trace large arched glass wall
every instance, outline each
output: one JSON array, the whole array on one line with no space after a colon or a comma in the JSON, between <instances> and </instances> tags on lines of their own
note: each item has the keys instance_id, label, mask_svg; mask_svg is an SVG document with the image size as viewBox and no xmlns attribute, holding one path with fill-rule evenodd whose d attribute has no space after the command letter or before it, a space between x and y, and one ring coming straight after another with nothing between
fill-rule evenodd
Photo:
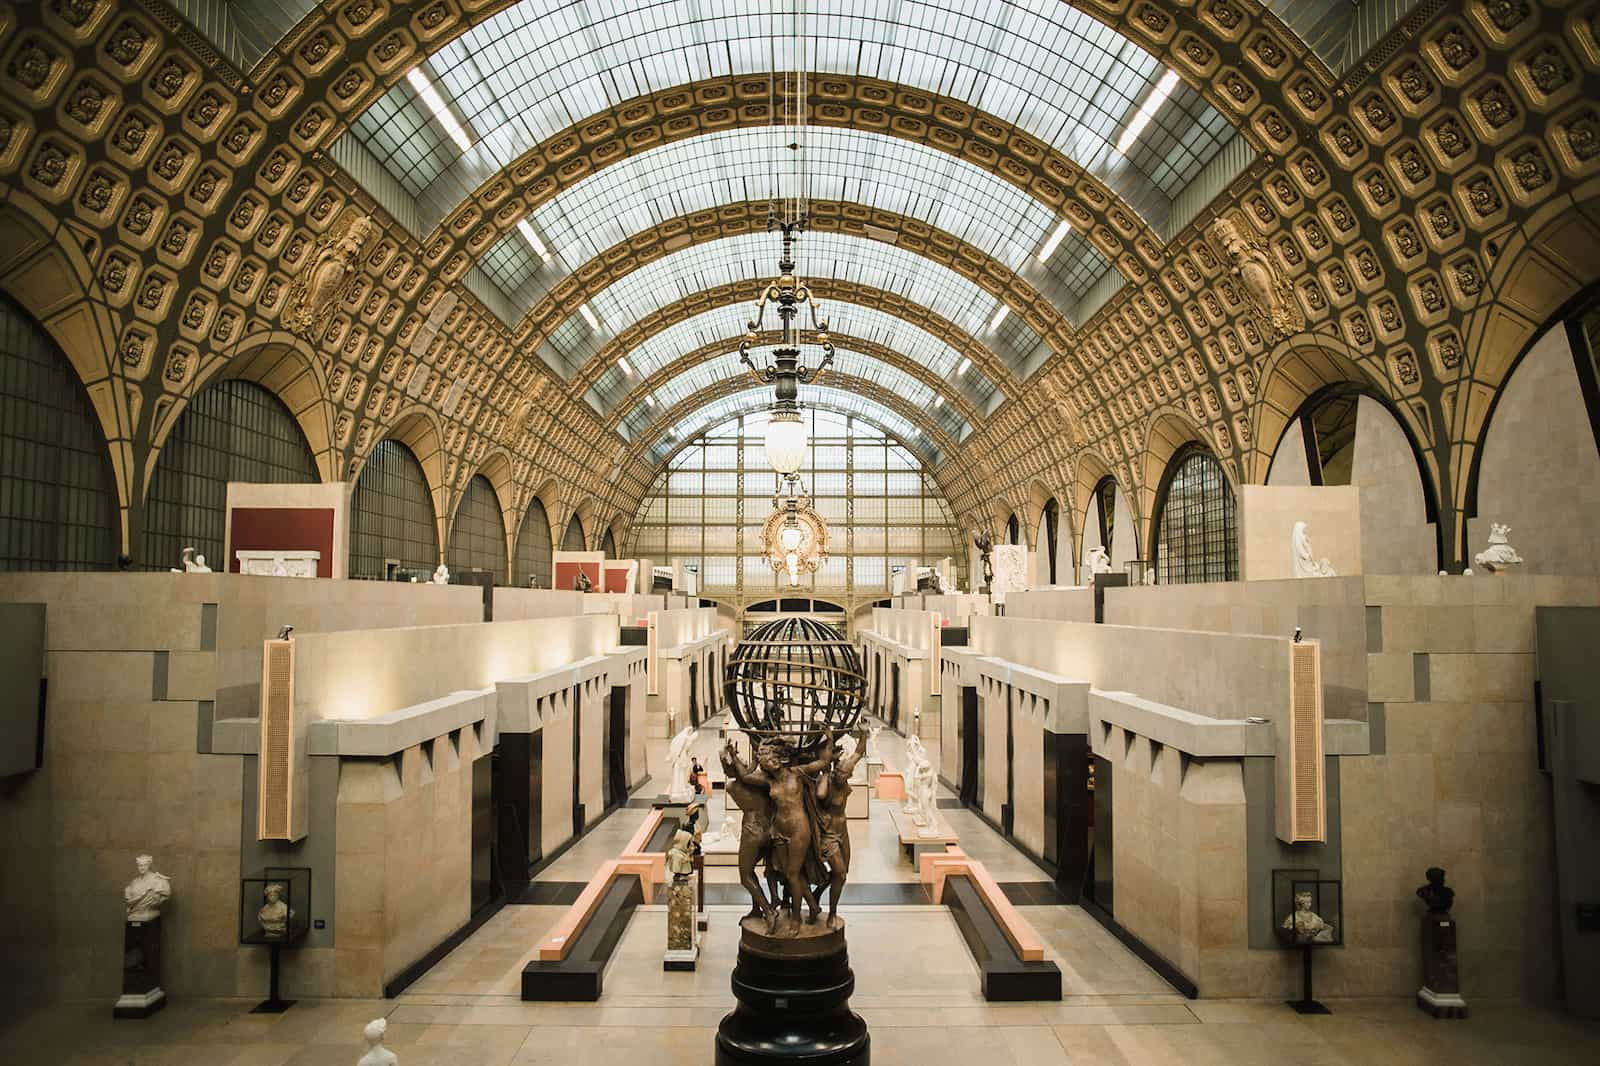
<instances>
[{"instance_id":1,"label":"large arched glass wall","mask_svg":"<svg viewBox=\"0 0 1600 1066\"><path fill-rule=\"evenodd\" d=\"M354 490L351 519L350 577L355 578L403 580L413 576L426 581L440 559L434 509L423 470L411 450L397 441L387 440L378 443L362 470Z\"/></svg>"},{"instance_id":2,"label":"large arched glass wall","mask_svg":"<svg viewBox=\"0 0 1600 1066\"><path fill-rule=\"evenodd\" d=\"M1045 564L1039 576L1047 583L1052 585L1057 583L1058 567L1058 534L1060 517L1058 502L1052 497L1046 503L1041 515L1040 526L1036 543L1036 551L1042 553L1040 561Z\"/></svg>"},{"instance_id":3,"label":"large arched glass wall","mask_svg":"<svg viewBox=\"0 0 1600 1066\"><path fill-rule=\"evenodd\" d=\"M553 545L548 515L541 501L534 498L525 514L517 536L513 583L520 587L550 588L553 580Z\"/></svg>"},{"instance_id":4,"label":"large arched glass wall","mask_svg":"<svg viewBox=\"0 0 1600 1066\"><path fill-rule=\"evenodd\" d=\"M482 475L475 475L468 483L458 508L449 539L446 560L450 570L483 570L493 573L496 585L506 581L506 553L503 522L500 502L490 482Z\"/></svg>"},{"instance_id":5,"label":"large arched glass wall","mask_svg":"<svg viewBox=\"0 0 1600 1066\"><path fill-rule=\"evenodd\" d=\"M811 443L801 476L830 532L830 559L816 575L802 579L802 590L883 595L895 566L931 565L950 555L964 571L965 552L949 509L924 465L908 450L864 420L814 408L806 411ZM760 528L771 512L774 477L764 455L766 412L733 418L694 438L653 482L633 526L632 555L701 566L701 585L708 595L788 593L787 580L780 586L760 547Z\"/></svg>"},{"instance_id":6,"label":"large arched glass wall","mask_svg":"<svg viewBox=\"0 0 1600 1066\"><path fill-rule=\"evenodd\" d=\"M192 546L218 572L230 569L224 554L227 483L314 483L319 480L315 459L297 422L277 397L261 386L242 380L223 380L204 389L192 399L161 450L147 496L141 564L161 570L178 565L183 547Z\"/></svg>"},{"instance_id":7,"label":"large arched glass wall","mask_svg":"<svg viewBox=\"0 0 1600 1066\"><path fill-rule=\"evenodd\" d=\"M601 546L602 550L607 558L617 558L618 556L616 540L612 531L608 527L603 537Z\"/></svg>"},{"instance_id":8,"label":"large arched glass wall","mask_svg":"<svg viewBox=\"0 0 1600 1066\"><path fill-rule=\"evenodd\" d=\"M92 407L73 368L55 343L29 315L7 298L0 295L0 570L78 570L111 568L116 562L118 507L106 446Z\"/></svg>"},{"instance_id":9,"label":"large arched glass wall","mask_svg":"<svg viewBox=\"0 0 1600 1066\"><path fill-rule=\"evenodd\" d=\"M561 547L563 551L583 551L587 550L586 542L583 528L579 517L575 514L571 516L563 535Z\"/></svg>"},{"instance_id":10,"label":"large arched glass wall","mask_svg":"<svg viewBox=\"0 0 1600 1066\"><path fill-rule=\"evenodd\" d=\"M1239 575L1236 497L1218 460L1205 448L1192 444L1179 451L1169 465L1157 507L1156 560L1158 579L1161 583L1187 583L1236 580Z\"/></svg>"}]
</instances>

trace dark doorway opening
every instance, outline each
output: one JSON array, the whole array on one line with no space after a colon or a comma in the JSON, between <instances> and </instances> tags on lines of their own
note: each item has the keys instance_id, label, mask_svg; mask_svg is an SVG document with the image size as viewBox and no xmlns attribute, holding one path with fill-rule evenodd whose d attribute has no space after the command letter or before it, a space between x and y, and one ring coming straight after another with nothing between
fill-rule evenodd
<instances>
[{"instance_id":1,"label":"dark doorway opening","mask_svg":"<svg viewBox=\"0 0 1600 1066\"><path fill-rule=\"evenodd\" d=\"M573 687L571 691L572 741L571 749L572 769L572 789L571 794L573 829L574 836L582 835L586 822L584 807L581 801L582 756L582 684Z\"/></svg>"},{"instance_id":2,"label":"dark doorway opening","mask_svg":"<svg viewBox=\"0 0 1600 1066\"><path fill-rule=\"evenodd\" d=\"M627 757L629 740L627 716L627 686L613 686L610 693L605 733L606 748L604 793L608 810L626 804L628 792Z\"/></svg>"},{"instance_id":3,"label":"dark doorway opening","mask_svg":"<svg viewBox=\"0 0 1600 1066\"><path fill-rule=\"evenodd\" d=\"M689 693L690 697L689 714L691 726L698 728L699 724L699 662L691 662L689 668Z\"/></svg>"},{"instance_id":4,"label":"dark doorway opening","mask_svg":"<svg viewBox=\"0 0 1600 1066\"><path fill-rule=\"evenodd\" d=\"M960 798L964 806L982 809L979 802L979 772L980 740L978 722L978 700L976 686L964 686L959 689L961 705L961 749L962 759L960 783Z\"/></svg>"}]
</instances>

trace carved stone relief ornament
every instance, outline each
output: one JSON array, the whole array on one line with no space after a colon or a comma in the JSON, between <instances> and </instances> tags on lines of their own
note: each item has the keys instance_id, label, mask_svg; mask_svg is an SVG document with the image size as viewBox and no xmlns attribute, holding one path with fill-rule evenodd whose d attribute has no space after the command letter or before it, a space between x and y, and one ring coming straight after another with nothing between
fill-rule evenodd
<instances>
[{"instance_id":1,"label":"carved stone relief ornament","mask_svg":"<svg viewBox=\"0 0 1600 1066\"><path fill-rule=\"evenodd\" d=\"M377 233L377 226L370 217L352 215L346 222L319 238L300 273L292 284L284 313L285 324L293 331L312 340L326 324L326 315L344 296L355 279L358 262L366 245Z\"/></svg>"},{"instance_id":2,"label":"carved stone relief ornament","mask_svg":"<svg viewBox=\"0 0 1600 1066\"><path fill-rule=\"evenodd\" d=\"M1233 275L1237 277L1251 310L1271 339L1296 333L1304 328L1304 320L1295 302L1291 286L1274 265L1264 241L1249 239L1233 219L1219 217L1210 226L1210 237L1223 253Z\"/></svg>"}]
</instances>

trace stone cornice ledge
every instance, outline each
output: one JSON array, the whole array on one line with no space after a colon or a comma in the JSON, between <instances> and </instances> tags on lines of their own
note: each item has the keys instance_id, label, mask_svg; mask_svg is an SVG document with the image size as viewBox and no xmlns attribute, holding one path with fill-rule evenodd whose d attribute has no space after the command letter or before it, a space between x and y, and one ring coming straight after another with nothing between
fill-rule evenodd
<instances>
[{"instance_id":1,"label":"stone cornice ledge","mask_svg":"<svg viewBox=\"0 0 1600 1066\"><path fill-rule=\"evenodd\" d=\"M1210 717L1148 700L1127 692L1109 692L1091 688L1088 697L1091 746L1095 754L1108 758L1120 758L1122 753L1107 752L1108 726L1116 726L1197 758L1265 757L1277 754L1272 723ZM1347 756L1371 754L1368 723L1347 719L1324 719L1324 749L1326 755Z\"/></svg>"},{"instance_id":2,"label":"stone cornice ledge","mask_svg":"<svg viewBox=\"0 0 1600 1066\"><path fill-rule=\"evenodd\" d=\"M460 690L437 699L410 706L380 717L359 720L327 719L311 722L308 732L308 753L313 756L367 757L386 757L480 722L487 722L490 727L484 731L491 734L496 705L496 691L492 688L478 690ZM481 750L487 752L493 748L493 737L487 736Z\"/></svg>"}]
</instances>

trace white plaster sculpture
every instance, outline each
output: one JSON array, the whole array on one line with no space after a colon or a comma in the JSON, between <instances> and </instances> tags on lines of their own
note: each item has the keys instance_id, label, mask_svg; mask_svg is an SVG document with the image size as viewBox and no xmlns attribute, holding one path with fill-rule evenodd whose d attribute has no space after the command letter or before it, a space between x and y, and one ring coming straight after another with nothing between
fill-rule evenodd
<instances>
[{"instance_id":1,"label":"white plaster sculpture","mask_svg":"<svg viewBox=\"0 0 1600 1066\"><path fill-rule=\"evenodd\" d=\"M694 795L690 777L692 758L691 748L695 737L694 727L687 726L673 738L668 757L670 784L668 791L668 801L675 803L685 803L690 801Z\"/></svg>"},{"instance_id":2,"label":"white plaster sculpture","mask_svg":"<svg viewBox=\"0 0 1600 1066\"><path fill-rule=\"evenodd\" d=\"M1293 940L1298 943L1334 943L1336 930L1333 926L1312 910L1312 892L1302 890L1295 894L1295 910L1285 918L1282 924L1283 929L1290 932Z\"/></svg>"},{"instance_id":3,"label":"white plaster sculpture","mask_svg":"<svg viewBox=\"0 0 1600 1066\"><path fill-rule=\"evenodd\" d=\"M1512 566L1520 564L1524 561L1516 549L1508 543L1509 526L1493 522L1485 551L1476 554L1473 561L1478 568L1487 570L1496 575L1503 573Z\"/></svg>"},{"instance_id":4,"label":"white plaster sculpture","mask_svg":"<svg viewBox=\"0 0 1600 1066\"><path fill-rule=\"evenodd\" d=\"M1110 572L1112 568L1109 555L1105 548L1097 546L1087 549L1084 557L1083 570L1083 584L1092 585L1097 574Z\"/></svg>"},{"instance_id":5,"label":"white plaster sculpture","mask_svg":"<svg viewBox=\"0 0 1600 1066\"><path fill-rule=\"evenodd\" d=\"M675 834L666 856L666 869L677 880L686 879L693 871L693 850L694 836L688 831L680 828Z\"/></svg>"},{"instance_id":6,"label":"white plaster sculpture","mask_svg":"<svg viewBox=\"0 0 1600 1066\"><path fill-rule=\"evenodd\" d=\"M365 1052L358 1062L357 1066L398 1066L398 1057L384 1046L387 1024L386 1019L380 1018L366 1024L363 1034L367 1046Z\"/></svg>"},{"instance_id":7,"label":"white plaster sculpture","mask_svg":"<svg viewBox=\"0 0 1600 1066\"><path fill-rule=\"evenodd\" d=\"M265 902L258 911L258 920L265 935L270 938L280 938L286 935L288 920L294 913L282 899L283 885L276 882L269 882L264 887Z\"/></svg>"},{"instance_id":8,"label":"white plaster sculpture","mask_svg":"<svg viewBox=\"0 0 1600 1066\"><path fill-rule=\"evenodd\" d=\"M448 585L450 580L449 570L445 564L441 562L434 571L430 582L437 585Z\"/></svg>"},{"instance_id":9,"label":"white plaster sculpture","mask_svg":"<svg viewBox=\"0 0 1600 1066\"><path fill-rule=\"evenodd\" d=\"M911 814L915 817L919 812L917 791L913 786L918 771L922 765L928 761L927 753L918 736L914 734L907 741L905 747L906 764L904 771L905 798L901 809L903 813Z\"/></svg>"},{"instance_id":10,"label":"white plaster sculpture","mask_svg":"<svg viewBox=\"0 0 1600 1066\"><path fill-rule=\"evenodd\" d=\"M937 817L936 786L936 771L930 760L926 760L917 768L910 789L916 797L917 811L912 819L921 827L920 836L936 836L939 832Z\"/></svg>"},{"instance_id":11,"label":"white plaster sculpture","mask_svg":"<svg viewBox=\"0 0 1600 1066\"><path fill-rule=\"evenodd\" d=\"M881 752L879 747L877 738L883 727L881 724L873 724L869 730L867 744L867 759L881 759Z\"/></svg>"},{"instance_id":12,"label":"white plaster sculpture","mask_svg":"<svg viewBox=\"0 0 1600 1066\"><path fill-rule=\"evenodd\" d=\"M152 869L153 859L150 854L141 854L136 857L137 876L123 889L127 921L133 923L149 922L159 918L161 906L171 897L172 886L169 878Z\"/></svg>"},{"instance_id":13,"label":"white plaster sculpture","mask_svg":"<svg viewBox=\"0 0 1600 1066\"><path fill-rule=\"evenodd\" d=\"M739 812L730 806L719 828L705 835L703 843L708 847L730 844L736 847L741 833L741 818Z\"/></svg>"},{"instance_id":14,"label":"white plaster sculpture","mask_svg":"<svg viewBox=\"0 0 1600 1066\"><path fill-rule=\"evenodd\" d=\"M1320 577L1332 577L1337 575L1327 557L1319 559L1313 557L1308 531L1308 523L1299 520L1293 527L1292 540L1292 575L1297 578Z\"/></svg>"},{"instance_id":15,"label":"white plaster sculpture","mask_svg":"<svg viewBox=\"0 0 1600 1066\"><path fill-rule=\"evenodd\" d=\"M181 568L172 568L171 572L198 573L212 573L211 568L207 565L203 554L196 554L194 546L186 546L181 550Z\"/></svg>"}]
</instances>

